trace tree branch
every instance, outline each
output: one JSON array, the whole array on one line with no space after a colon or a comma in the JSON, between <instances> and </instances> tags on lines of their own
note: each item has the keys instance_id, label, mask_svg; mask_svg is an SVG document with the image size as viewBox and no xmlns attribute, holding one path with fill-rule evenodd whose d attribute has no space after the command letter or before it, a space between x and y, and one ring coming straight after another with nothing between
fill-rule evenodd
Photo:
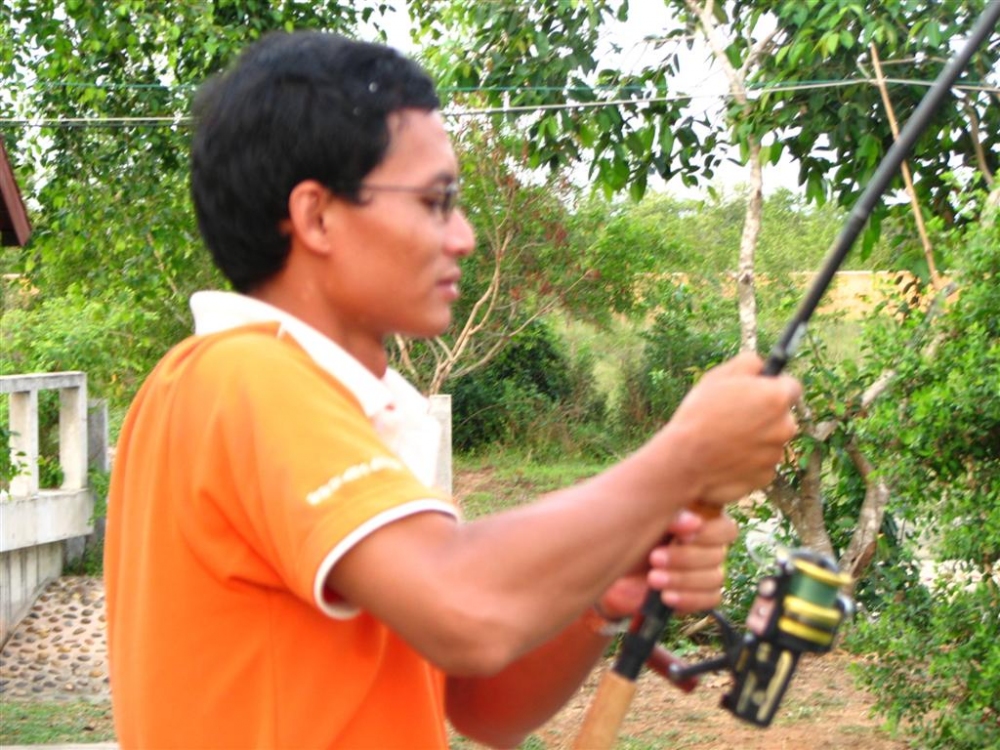
<instances>
[{"instance_id":1,"label":"tree branch","mask_svg":"<svg viewBox=\"0 0 1000 750\"><path fill-rule=\"evenodd\" d=\"M940 289L943 284L935 263L932 249L924 222L921 207L914 186L908 163L905 160L899 165L910 201L932 283L935 289ZM870 44L870 50L878 86L894 139L898 140L899 130L893 106L890 100L879 56L875 44Z\"/></svg>"},{"instance_id":2,"label":"tree branch","mask_svg":"<svg viewBox=\"0 0 1000 750\"><path fill-rule=\"evenodd\" d=\"M876 553L878 537L890 497L889 487L881 477L873 477L874 468L858 446L855 437L851 436L846 445L845 450L865 483L866 491L857 522L850 542L840 561L840 569L849 573L854 581L860 578L870 564Z\"/></svg>"},{"instance_id":3,"label":"tree branch","mask_svg":"<svg viewBox=\"0 0 1000 750\"><path fill-rule=\"evenodd\" d=\"M977 113L975 109L970 103L967 98L961 97L961 105L969 123L971 139L979 171L983 175L988 187L992 189L995 184L994 176L990 170L986 159L986 155L983 146L979 126L979 122Z\"/></svg>"}]
</instances>

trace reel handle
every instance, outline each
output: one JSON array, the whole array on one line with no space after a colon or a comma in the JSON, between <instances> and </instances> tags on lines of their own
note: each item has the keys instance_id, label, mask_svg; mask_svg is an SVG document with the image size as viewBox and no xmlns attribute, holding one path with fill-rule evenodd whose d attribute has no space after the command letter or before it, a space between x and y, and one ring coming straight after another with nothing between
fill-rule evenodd
<instances>
[{"instance_id":1,"label":"reel handle","mask_svg":"<svg viewBox=\"0 0 1000 750\"><path fill-rule=\"evenodd\" d=\"M658 591L649 590L638 615L634 617L629 630L625 636L615 665L605 673L573 747L577 750L611 749L635 692L637 679L644 665L650 661L667 624L673 613L671 608L664 604ZM720 506L697 501L690 509L707 520L719 517L723 511Z\"/></svg>"}]
</instances>

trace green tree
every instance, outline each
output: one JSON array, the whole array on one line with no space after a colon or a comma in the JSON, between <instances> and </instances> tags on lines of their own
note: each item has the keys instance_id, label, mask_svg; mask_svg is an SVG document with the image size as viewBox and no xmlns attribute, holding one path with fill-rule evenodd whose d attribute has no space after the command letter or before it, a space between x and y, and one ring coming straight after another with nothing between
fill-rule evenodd
<instances>
[{"instance_id":1,"label":"green tree","mask_svg":"<svg viewBox=\"0 0 1000 750\"><path fill-rule=\"evenodd\" d=\"M186 162L184 122L192 89L224 66L248 43L269 30L303 28L354 30L361 23L377 20L392 8L388 3L273 3L266 0L195 0L191 2L153 2L149 0L11 0L0 15L0 37L8 41L0 58L0 75L6 83L2 115L43 122L42 126L21 126L14 150L28 166L44 169L46 182L77 177L82 169L96 177L120 177L121 168L152 154L161 170L172 170ZM35 150L31 161L23 157L30 144ZM119 156L107 162L98 157Z\"/></svg>"},{"instance_id":2,"label":"green tree","mask_svg":"<svg viewBox=\"0 0 1000 750\"><path fill-rule=\"evenodd\" d=\"M126 401L163 350L190 331L186 300L196 288L225 285L201 247L187 194L188 99L199 82L226 64L249 41L270 30L296 28L356 29L361 23L377 24L392 7L384 4L232 2L156 3L138 1L30 3L18 0L3 13L4 38L18 40L2 56L3 72L12 87L2 101L10 139L36 215L35 237L28 249L3 253L4 270L26 279L33 292L18 297L18 309L4 319L4 344L15 354L3 365L14 370L85 367L91 375L93 390ZM456 310L457 325L449 336L420 345L399 341L400 360L433 393L447 380L487 364L525 325L559 305L596 306L593 281L610 258L589 256L583 236L604 210L594 204L589 218L568 219L574 195L558 174L536 185L526 174L524 137L471 123L458 134L464 153L464 204L481 238L480 249L465 265L464 296ZM81 319L89 322L74 334L73 325ZM632 280L618 276L614 283L628 286ZM608 273L600 289L611 289Z\"/></svg>"},{"instance_id":3,"label":"green tree","mask_svg":"<svg viewBox=\"0 0 1000 750\"><path fill-rule=\"evenodd\" d=\"M894 490L890 510L898 518L906 518L923 531L923 545L935 560L959 560L959 574L927 591L917 584L915 575L884 569L882 615L865 623L858 646L892 655L864 669L865 681L876 690L880 707L892 720L909 722L919 728L923 747L969 750L1000 745L1000 696L995 689L1000 676L1000 656L996 648L1000 599L1000 378L1000 289L995 281L1000 270L1000 224L985 222L958 234L961 291L937 319L931 351L899 346L897 335L882 335L872 341L881 363L898 371L892 399L874 403L870 416L857 422L855 429L880 450L873 458Z\"/></svg>"},{"instance_id":4,"label":"green tree","mask_svg":"<svg viewBox=\"0 0 1000 750\"><path fill-rule=\"evenodd\" d=\"M270 30L296 28L354 29L364 22L376 23L392 7L384 3L273 3L262 0L199 0L195 2L13 0L0 11L0 79L0 133L13 159L34 219L34 237L25 249L4 249L0 259L3 272L21 277L31 293L7 293L2 328L5 370L88 369L93 391L127 401L149 368L166 349L190 330L186 302L194 289L223 284L202 248L187 194L188 99L196 86L226 64L249 41Z\"/></svg>"},{"instance_id":5,"label":"green tree","mask_svg":"<svg viewBox=\"0 0 1000 750\"><path fill-rule=\"evenodd\" d=\"M610 22L628 17L630 4L611 0L587 3L556 0L527 4L506 1L474 4L453 0L420 0L409 5L418 26L414 34L444 86L469 95L469 102L500 109L526 131L533 163L556 165L580 162L590 165L591 180L610 191L644 192L649 174L682 175L691 183L710 181L722 143L739 147L747 158L752 140L757 141L764 164L789 154L800 166L800 181L813 201L831 197L850 207L893 140L877 89L871 82L870 45L875 45L894 82L890 93L900 119L904 121L944 63L941 52L965 33L987 0L944 0L928 14L926 4L897 0L882 3L833 0L819 4L739 0L721 4L669 0L676 19L670 28L649 30L659 39L660 59L633 72L601 68L595 54L597 40ZM944 179L940 165L956 161L977 169L972 188L989 182L1000 163L1000 123L993 77L1000 54L1000 34L998 30L976 55L962 86L915 149L913 161L924 205L937 214L957 217L956 189ZM735 93L723 117L689 117L683 91L675 91L673 76L699 22L699 10L725 41L718 59L743 75L744 102Z\"/></svg>"},{"instance_id":6,"label":"green tree","mask_svg":"<svg viewBox=\"0 0 1000 750\"><path fill-rule=\"evenodd\" d=\"M520 333L554 311L565 311L597 321L607 321L609 299L617 300L617 311L628 312L638 305L633 274L620 272L637 254L629 245L592 246L593 234L613 209L607 203L593 199L574 212L574 206L580 206L580 191L558 174L540 174L523 163L524 137L488 123L470 119L455 133L462 166L462 205L477 234L477 248L462 264L462 296L454 308L454 321L449 332L429 342L396 339L397 361L430 393L438 393L449 380L459 379L490 364Z\"/></svg>"},{"instance_id":7,"label":"green tree","mask_svg":"<svg viewBox=\"0 0 1000 750\"><path fill-rule=\"evenodd\" d=\"M677 55L665 55L663 63L635 74L601 67L596 48L606 23L627 18L629 3L609 0L582 3L566 0L521 3L510 0L474 4L457 0L414 0L408 7L417 24L414 36L444 89L452 90L461 106L490 108L523 131L530 164L558 169L580 163L589 164L590 178L609 194L626 190L640 198L652 173L668 178L676 174L691 184L710 177L718 159L713 147L716 136L706 121L686 113L687 96L676 97L669 78L679 65Z\"/></svg>"},{"instance_id":8,"label":"green tree","mask_svg":"<svg viewBox=\"0 0 1000 750\"><path fill-rule=\"evenodd\" d=\"M768 16L778 26L770 41L771 54L761 57L749 81L761 93L754 107L742 117L736 134L774 132L775 151L785 150L800 166L800 181L815 200L831 193L841 205L852 206L894 140L877 86L872 85L872 48L881 57L891 79L890 97L900 120L905 121L946 63L949 49L960 42L988 0L951 0L934 4L933 14L921 3L835 0L812 7L795 2L764 3L736 0L731 16L738 41L759 36ZM967 188L980 189L989 184L1000 163L1000 113L997 108L996 65L1000 57L1000 31L996 30L974 57L963 78L914 149L910 160L913 172L920 176L916 189L929 214L958 220L958 191L941 166L961 164L974 171ZM802 86L811 82L841 84L855 81L858 85Z\"/></svg>"},{"instance_id":9,"label":"green tree","mask_svg":"<svg viewBox=\"0 0 1000 750\"><path fill-rule=\"evenodd\" d=\"M755 254L760 231L761 162L777 158L784 149L800 163L800 179L812 200L822 203L831 194L844 206L853 205L893 140L877 89L859 94L832 86L812 86L822 75L839 85L881 45L893 56L912 55L912 75L933 79L944 62L936 57L930 66L925 59L942 42L940 23L927 24L923 9L912 3L829 2L812 8L799 3L762 4L750 1L733 3L730 23L724 13L712 13L713 3L677 0L676 7L704 31L717 61L727 72L733 97L726 116L731 144L738 145L751 172L750 201L740 247L740 316L744 347L754 344L756 336ZM870 457L875 449L853 432L851 398L867 407L885 391L896 373L882 373L865 384L854 374L826 361L818 348L817 355L796 367L808 389L800 410L805 427L793 459L769 490L769 497L792 522L804 543L834 556L856 576L865 572L891 489ZM946 110L942 127L966 128L970 138L931 136L919 142L913 161L922 169L921 201L941 207L947 204L946 220L952 220L964 203L942 159L942 148L982 169L982 181L991 182L994 165L983 157L982 146L994 136L982 136L977 124L996 113L987 96L977 91L969 95L964 115ZM946 39L970 27L972 13L982 9L983 3L942 3ZM863 500L839 504L824 496L824 479L830 467L841 476L863 492ZM1000 50L989 44L978 55L972 67L985 78ZM864 239L862 253L870 251L888 208L878 206ZM850 519L857 519L847 545L834 547L835 531ZM824 153L827 149L837 155L839 169L833 170ZM922 96L922 91L903 107L908 112ZM748 95L757 86L761 95Z\"/></svg>"}]
</instances>

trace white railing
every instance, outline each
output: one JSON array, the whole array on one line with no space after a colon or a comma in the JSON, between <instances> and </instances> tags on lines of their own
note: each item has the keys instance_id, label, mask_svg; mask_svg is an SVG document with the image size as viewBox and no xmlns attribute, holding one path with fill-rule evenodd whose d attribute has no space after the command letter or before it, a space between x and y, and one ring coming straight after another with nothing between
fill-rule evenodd
<instances>
[{"instance_id":1,"label":"white railing","mask_svg":"<svg viewBox=\"0 0 1000 750\"><path fill-rule=\"evenodd\" d=\"M42 588L61 574L65 558L65 541L92 533L93 500L88 487L88 407L86 375L80 371L42 374L0 376L0 394L7 394L11 457L16 471L6 492L0 492L0 643L6 640L15 625L27 612ZM62 479L59 487L42 487L39 465L39 393L52 390L59 392L59 463Z\"/></svg>"}]
</instances>

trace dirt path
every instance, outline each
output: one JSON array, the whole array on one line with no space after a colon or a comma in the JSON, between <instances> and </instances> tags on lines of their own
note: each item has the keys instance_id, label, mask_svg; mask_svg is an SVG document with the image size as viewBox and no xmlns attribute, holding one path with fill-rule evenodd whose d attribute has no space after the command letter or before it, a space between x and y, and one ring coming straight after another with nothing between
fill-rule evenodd
<instances>
[{"instance_id":1,"label":"dirt path","mask_svg":"<svg viewBox=\"0 0 1000 750\"><path fill-rule=\"evenodd\" d=\"M743 722L718 705L727 688L730 678L722 674L704 677L695 692L686 694L649 671L642 676L621 733L621 747L656 747L691 750L800 750L839 750L843 748L870 750L906 750L909 746L905 741L892 739L880 726L880 720L870 717L871 696L855 688L849 668L853 658L843 653L833 653L818 657L804 657L773 724L765 730ZM591 701L603 669L593 675L581 691L538 735L547 750L560 750L570 747Z\"/></svg>"},{"instance_id":2,"label":"dirt path","mask_svg":"<svg viewBox=\"0 0 1000 750\"><path fill-rule=\"evenodd\" d=\"M861 750L906 750L911 746L904 740L892 738L881 726L881 719L872 716L873 697L855 686L850 667L855 658L841 651L819 656L804 655L772 726L762 729L739 720L718 704L731 679L725 673L703 676L697 690L686 694L649 670L642 676L621 733L621 750L656 747L673 750L840 750L846 748ZM605 667L594 672L576 697L536 735L546 750L570 749L609 660ZM512 497L511 489L498 481L493 470L461 472L455 479L455 497L460 503L477 493L501 493Z\"/></svg>"}]
</instances>

